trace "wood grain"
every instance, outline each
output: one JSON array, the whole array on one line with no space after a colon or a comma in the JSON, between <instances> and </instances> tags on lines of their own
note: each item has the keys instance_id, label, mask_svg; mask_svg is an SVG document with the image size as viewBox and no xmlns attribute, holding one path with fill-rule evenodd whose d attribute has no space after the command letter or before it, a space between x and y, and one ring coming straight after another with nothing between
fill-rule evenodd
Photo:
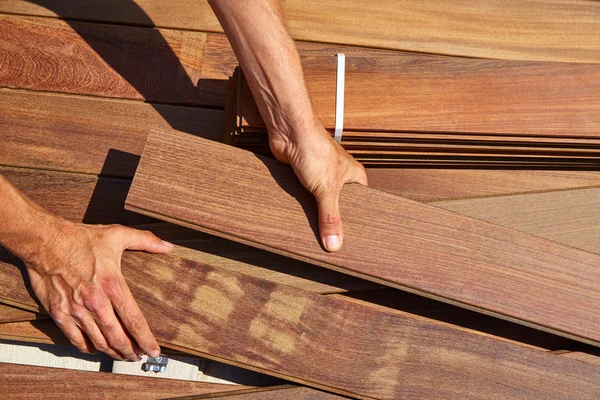
<instances>
[{"instance_id":1,"label":"wood grain","mask_svg":"<svg viewBox=\"0 0 600 400\"><path fill-rule=\"evenodd\" d=\"M2 304L0 304L0 324L15 322L27 321L34 320L38 318L38 314L28 311L10 306Z\"/></svg>"},{"instance_id":2,"label":"wood grain","mask_svg":"<svg viewBox=\"0 0 600 400\"><path fill-rule=\"evenodd\" d=\"M128 252L124 255L122 266L125 277L161 345L291 380L317 388L326 389L362 398L440 398L493 399L516 397L525 399L554 398L594 399L600 389L597 382L598 366L456 329L447 324L366 303L319 295L166 255L161 256ZM358 370L365 379L355 379ZM162 282L158 287L151 282Z\"/></svg>"},{"instance_id":3,"label":"wood grain","mask_svg":"<svg viewBox=\"0 0 600 400\"><path fill-rule=\"evenodd\" d=\"M503 196L496 198L472 199L456 201L444 201L431 204L441 208L517 230L598 254L600 253L600 188L593 189L561 191L555 192L509 196Z\"/></svg>"},{"instance_id":4,"label":"wood grain","mask_svg":"<svg viewBox=\"0 0 600 400\"><path fill-rule=\"evenodd\" d=\"M0 140L0 164L5 165L104 175L132 178L150 127L170 127L191 134L197 134L209 139L223 141L223 112L216 110L164 105L151 105L140 102L23 91L0 88L0 106L3 112L0 118L0 128L3 134Z\"/></svg>"},{"instance_id":5,"label":"wood grain","mask_svg":"<svg viewBox=\"0 0 600 400\"><path fill-rule=\"evenodd\" d=\"M96 399L123 398L144 400L186 395L225 392L238 389L240 386L168 379L155 379L147 377L131 376L100 372L78 371L65 369L23 365L8 363L0 363L2 371L2 389L4 398L15 399L31 399L35 398L54 399Z\"/></svg>"},{"instance_id":6,"label":"wood grain","mask_svg":"<svg viewBox=\"0 0 600 400\"><path fill-rule=\"evenodd\" d=\"M283 4L288 28L295 39L304 40L463 56L526 60L585 62L600 62L600 6L596 1L576 0L526 0L510 3L493 0L483 3L471 0L453 0L440 3L423 2L415 0L381 0L368 2L340 0L326 2L299 0L288 0ZM188 0L175 0L167 5L159 0L112 1L108 7L104 0L93 0L81 8L76 0L4 0L0 5L0 11L69 18L209 31L222 31L220 26L207 3Z\"/></svg>"},{"instance_id":7,"label":"wood grain","mask_svg":"<svg viewBox=\"0 0 600 400\"><path fill-rule=\"evenodd\" d=\"M152 231L161 238L180 245L174 250L178 255L212 265L226 268L281 283L320 293L333 293L354 290L373 289L376 284L285 257L195 231L164 223L156 223L154 219L124 210L124 203L131 181L122 179L100 178L86 175L16 168L0 167L0 172L27 196L52 213L75 222L110 224L118 223ZM12 259L7 253L0 253L0 262Z\"/></svg>"},{"instance_id":8,"label":"wood grain","mask_svg":"<svg viewBox=\"0 0 600 400\"><path fill-rule=\"evenodd\" d=\"M244 389L233 391L226 393L217 393L202 395L197 395L185 396L169 399L172 400L193 400L210 399L233 400L287 400L291 399L298 400L342 400L347 398L309 388L290 385L282 385L273 387L261 388Z\"/></svg>"},{"instance_id":9,"label":"wood grain","mask_svg":"<svg viewBox=\"0 0 600 400\"><path fill-rule=\"evenodd\" d=\"M600 64L587 64L488 60L448 57L431 57L407 54L403 57L373 57L347 56L344 89L344 129L350 131L368 131L491 133L506 135L539 136L537 142L544 143L544 136L586 137L598 139L600 134ZM337 58L332 55L328 57L307 57L303 59L303 69L308 89L316 112L327 129L335 129L335 111ZM238 126L260 127L264 125L245 80L242 79L237 97L236 115L239 120Z\"/></svg>"},{"instance_id":10,"label":"wood grain","mask_svg":"<svg viewBox=\"0 0 600 400\"><path fill-rule=\"evenodd\" d=\"M163 105L150 105L136 102L47 93L0 89L0 104L4 111L0 116L0 126L4 133L0 138L0 164L13 166L125 177L132 178L150 128L171 126L180 131L220 141L223 137L224 116L222 111ZM490 170L406 168L366 168L371 187L420 201L451 199L564 189L600 185L600 171ZM69 196L78 196L64 185L54 196L65 195L65 203ZM81 208L87 201L83 199L74 201L71 210L81 216ZM224 45L220 43L209 47L215 50ZM49 200L38 200L47 204ZM222 35L208 35L218 38Z\"/></svg>"},{"instance_id":11,"label":"wood grain","mask_svg":"<svg viewBox=\"0 0 600 400\"><path fill-rule=\"evenodd\" d=\"M273 160L231 147L176 132L156 130L151 133L126 202L127 208L203 231L394 287L410 291L593 344L600 343L600 321L595 317L600 298L597 288L600 283L600 275L595 267L600 261L598 256L549 241L357 185L346 185L341 193L340 208L344 223L345 243L341 251L332 254L323 251L316 236L316 205L314 199L300 184L291 169Z\"/></svg>"},{"instance_id":12,"label":"wood grain","mask_svg":"<svg viewBox=\"0 0 600 400\"><path fill-rule=\"evenodd\" d=\"M201 76L203 46L206 36L202 33L73 22L42 18L31 18L8 16L0 16L0 85L9 87L151 101L185 104L205 104L197 84Z\"/></svg>"},{"instance_id":13,"label":"wood grain","mask_svg":"<svg viewBox=\"0 0 600 400\"><path fill-rule=\"evenodd\" d=\"M414 200L425 202L457 199L472 197L484 197L531 192L554 191L580 187L600 185L600 171L527 170L515 169L504 170L492 169L456 169L434 168L366 168L370 187Z\"/></svg>"}]
</instances>

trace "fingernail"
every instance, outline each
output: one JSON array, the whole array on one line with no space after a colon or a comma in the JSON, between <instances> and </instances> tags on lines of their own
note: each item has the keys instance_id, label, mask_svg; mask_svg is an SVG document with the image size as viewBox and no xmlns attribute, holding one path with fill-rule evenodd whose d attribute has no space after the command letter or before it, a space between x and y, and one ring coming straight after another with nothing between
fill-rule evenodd
<instances>
[{"instance_id":1,"label":"fingernail","mask_svg":"<svg viewBox=\"0 0 600 400\"><path fill-rule=\"evenodd\" d=\"M158 350L154 350L150 352L149 351L149 356L155 358L159 356L160 355L160 351Z\"/></svg>"},{"instance_id":2,"label":"fingernail","mask_svg":"<svg viewBox=\"0 0 600 400\"><path fill-rule=\"evenodd\" d=\"M340 237L337 235L330 235L325 237L325 248L330 251L334 251L339 249L341 245Z\"/></svg>"},{"instance_id":3,"label":"fingernail","mask_svg":"<svg viewBox=\"0 0 600 400\"><path fill-rule=\"evenodd\" d=\"M163 245L165 245L167 247L172 248L174 245L172 243L162 240Z\"/></svg>"}]
</instances>

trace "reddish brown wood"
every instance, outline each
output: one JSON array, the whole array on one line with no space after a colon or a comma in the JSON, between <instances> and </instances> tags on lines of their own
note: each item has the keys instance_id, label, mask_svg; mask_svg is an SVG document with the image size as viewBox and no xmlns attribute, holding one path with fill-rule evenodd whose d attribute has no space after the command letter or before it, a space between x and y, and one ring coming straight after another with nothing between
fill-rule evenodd
<instances>
[{"instance_id":1,"label":"reddish brown wood","mask_svg":"<svg viewBox=\"0 0 600 400\"><path fill-rule=\"evenodd\" d=\"M210 104L210 97L203 100L197 83L202 76L202 51L206 37L203 33L74 22L43 18L30 18L2 15L0 21L0 85L9 87L154 101L185 104Z\"/></svg>"},{"instance_id":2,"label":"reddish brown wood","mask_svg":"<svg viewBox=\"0 0 600 400\"><path fill-rule=\"evenodd\" d=\"M2 371L2 398L17 399L27 399L38 398L64 400L69 399L96 399L121 398L145 400L194 394L219 393L239 389L239 386L231 385L168 379L156 379L139 376L132 376L99 372L78 371L65 369L23 365L4 363L0 363Z\"/></svg>"},{"instance_id":3,"label":"reddish brown wood","mask_svg":"<svg viewBox=\"0 0 600 400\"><path fill-rule=\"evenodd\" d=\"M544 136L584 137L599 139L600 135L600 64L586 64L506 61L408 55L404 57L368 57L346 56L344 95L344 129L351 131L376 131L474 133L493 133L501 135L522 135L537 136L541 144ZM316 111L327 129L335 129L336 76L337 61L335 55L328 57L308 57L303 59L303 68L308 89ZM236 98L237 127L260 127L264 126L246 82L242 78Z\"/></svg>"},{"instance_id":4,"label":"reddish brown wood","mask_svg":"<svg viewBox=\"0 0 600 400\"><path fill-rule=\"evenodd\" d=\"M593 399L600 389L597 382L597 366L459 330L445 324L361 302L314 294L173 257L127 252L123 258L123 271L132 290L161 345L293 380L308 385L337 391L361 398L450 398L497 399L515 396L522 398L554 398ZM354 379L359 370L364 379ZM150 282L163 282L159 287Z\"/></svg>"},{"instance_id":5,"label":"reddish brown wood","mask_svg":"<svg viewBox=\"0 0 600 400\"><path fill-rule=\"evenodd\" d=\"M316 236L316 209L314 199L300 184L291 169L275 161L238 149L176 132L156 130L150 135L126 203L127 208L173 222L384 284L435 298L594 344L599 343L600 322L594 317L600 302L600 273L595 266L600 265L600 257L559 244L357 185L346 185L341 193L340 206L346 240L341 251L334 253L323 252Z\"/></svg>"}]
</instances>

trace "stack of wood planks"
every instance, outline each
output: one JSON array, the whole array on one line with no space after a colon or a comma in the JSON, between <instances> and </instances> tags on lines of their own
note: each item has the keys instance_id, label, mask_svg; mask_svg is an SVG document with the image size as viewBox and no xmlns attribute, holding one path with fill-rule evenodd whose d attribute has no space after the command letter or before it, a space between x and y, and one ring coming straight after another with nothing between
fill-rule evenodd
<instances>
[{"instance_id":1,"label":"stack of wood planks","mask_svg":"<svg viewBox=\"0 0 600 400\"><path fill-rule=\"evenodd\" d=\"M340 144L363 165L395 166L514 167L598 168L600 164L600 64L587 64L486 60L399 53L394 55L348 56L345 62L343 130ZM241 70L237 70L231 79L226 138L230 144L249 150L269 155L267 130ZM336 125L337 63L333 53L330 57L304 57L303 68L315 110L327 129L333 134Z\"/></svg>"},{"instance_id":2,"label":"stack of wood planks","mask_svg":"<svg viewBox=\"0 0 600 400\"><path fill-rule=\"evenodd\" d=\"M241 74L236 75L228 97L227 84L238 63L208 4L189 0L86 1L8 0L0 2L0 172L37 203L69 221L125 225L150 230L177 245L170 256L125 252L121 270L165 354L203 357L286 380L283 385L263 387L180 381L3 364L2 397L108 398L335 399L348 397L366 399L597 399L599 394L600 296L600 176L597 163L600 141L600 3L586 0L487 2L456 0L439 3L416 1L285 1L287 23L297 43L316 110L328 129L334 128L336 53L346 54L346 112L342 144L367 166L370 187L345 186L340 201L346 236L343 250L332 255L321 250L315 231L316 205L290 169L275 160L224 144L224 140L253 151L267 152L266 131ZM3 250L0 255L0 340L68 346L68 340L32 296L21 262Z\"/></svg>"}]
</instances>

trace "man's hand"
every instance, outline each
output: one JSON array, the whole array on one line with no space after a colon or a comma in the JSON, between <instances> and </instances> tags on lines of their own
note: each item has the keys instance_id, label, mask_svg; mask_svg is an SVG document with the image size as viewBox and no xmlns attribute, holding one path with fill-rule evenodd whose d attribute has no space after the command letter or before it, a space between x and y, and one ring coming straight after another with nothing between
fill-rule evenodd
<instances>
[{"instance_id":1,"label":"man's hand","mask_svg":"<svg viewBox=\"0 0 600 400\"><path fill-rule=\"evenodd\" d=\"M344 184L353 183L368 184L367 177L363 166L355 160L336 142L320 123L316 123L314 127L305 133L298 135L291 135L287 136L270 133L270 148L277 159L282 162L290 164L301 182L315 197L318 205L319 219L319 230L322 244L327 251L337 251L343 244L343 234L342 223L339 208L339 195Z\"/></svg>"},{"instance_id":2,"label":"man's hand","mask_svg":"<svg viewBox=\"0 0 600 400\"><path fill-rule=\"evenodd\" d=\"M342 227L338 204L339 195L343 185L352 181L367 185L367 177L362 166L358 163L333 140L316 117L304 80L300 58L293 41L286 29L280 0L249 0L241 2L234 2L227 0L209 0L235 52L269 133L270 147L277 159L291 164L303 185L312 192L318 202L321 240L326 251L335 251L341 247L343 239Z\"/></svg>"},{"instance_id":3,"label":"man's hand","mask_svg":"<svg viewBox=\"0 0 600 400\"><path fill-rule=\"evenodd\" d=\"M77 224L54 217L44 246L25 261L32 287L39 300L73 345L83 352L93 352L97 349L117 359L139 361L142 355L159 356L160 349L139 307L133 297L121 272L121 257L124 250L140 250L156 253L168 253L173 245L162 241L152 233L116 225L109 226Z\"/></svg>"}]
</instances>

